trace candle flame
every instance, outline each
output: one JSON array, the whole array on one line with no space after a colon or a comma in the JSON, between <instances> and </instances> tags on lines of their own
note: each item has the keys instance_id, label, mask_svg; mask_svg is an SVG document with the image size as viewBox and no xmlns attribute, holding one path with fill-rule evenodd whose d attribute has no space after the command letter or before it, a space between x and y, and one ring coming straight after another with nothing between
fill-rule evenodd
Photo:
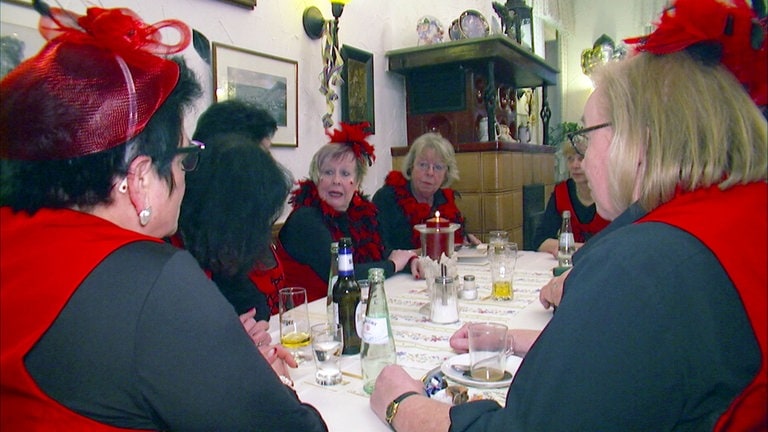
<instances>
[{"instance_id":1,"label":"candle flame","mask_svg":"<svg viewBox=\"0 0 768 432\"><path fill-rule=\"evenodd\" d=\"M440 216L440 212L438 211L436 211L435 214L435 219L439 220Z\"/></svg>"}]
</instances>

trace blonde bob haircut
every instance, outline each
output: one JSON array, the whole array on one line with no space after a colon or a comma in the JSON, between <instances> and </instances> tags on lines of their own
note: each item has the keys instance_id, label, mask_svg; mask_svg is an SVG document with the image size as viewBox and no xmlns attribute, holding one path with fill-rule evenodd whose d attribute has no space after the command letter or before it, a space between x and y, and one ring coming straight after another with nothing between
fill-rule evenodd
<instances>
[{"instance_id":1,"label":"blonde bob haircut","mask_svg":"<svg viewBox=\"0 0 768 432\"><path fill-rule=\"evenodd\" d=\"M614 133L610 147L608 177L613 204L623 212L636 199L647 212L670 200L678 189L688 191L717 184L723 190L735 185L766 180L768 144L766 119L734 76L722 65L708 66L694 59L685 51L675 53L659 56L641 53L622 61L601 67L595 75L597 106L603 116L611 121Z\"/></svg>"},{"instance_id":2,"label":"blonde bob haircut","mask_svg":"<svg viewBox=\"0 0 768 432\"><path fill-rule=\"evenodd\" d=\"M327 161L334 160L341 160L347 157L352 157L355 161L355 165L356 169L355 176L356 187L360 187L368 168L367 161L363 158L356 158L351 147L344 144L334 143L327 143L317 150L312 159L310 165L309 175L311 180L317 185L321 175L321 168Z\"/></svg>"},{"instance_id":3,"label":"blonde bob haircut","mask_svg":"<svg viewBox=\"0 0 768 432\"><path fill-rule=\"evenodd\" d=\"M405 177L410 180L416 158L422 154L427 149L434 149L439 157L445 162L447 169L441 188L447 187L455 181L459 181L459 173L453 146L449 141L437 133L429 132L420 136L413 141L402 165L402 171Z\"/></svg>"}]
</instances>

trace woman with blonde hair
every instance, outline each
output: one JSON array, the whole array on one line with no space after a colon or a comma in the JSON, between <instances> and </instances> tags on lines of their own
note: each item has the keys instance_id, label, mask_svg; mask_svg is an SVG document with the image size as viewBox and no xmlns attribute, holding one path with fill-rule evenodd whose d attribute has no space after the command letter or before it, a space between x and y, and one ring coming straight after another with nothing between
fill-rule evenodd
<instances>
[{"instance_id":1,"label":"woman with blonde hair","mask_svg":"<svg viewBox=\"0 0 768 432\"><path fill-rule=\"evenodd\" d=\"M766 104L766 36L747 3L710 0L679 0L664 13L655 32L635 41L639 54L605 67L594 75L595 90L586 103L583 120L586 127L572 135L572 143L585 155L584 168L600 215L613 222L577 252L556 314L529 350L508 391L504 408L489 400L451 407L411 393L422 385L395 365L382 370L370 406L383 420L394 399L399 403L396 415L388 418L397 431L494 431L504 427L513 430L631 430L635 431L730 430L765 430L768 423L768 210L768 137L765 119L757 106ZM466 345L466 335L453 338L452 346Z\"/></svg>"},{"instance_id":2,"label":"woman with blonde hair","mask_svg":"<svg viewBox=\"0 0 768 432\"><path fill-rule=\"evenodd\" d=\"M455 244L460 245L465 241L464 218L456 203L456 193L449 186L460 178L453 145L439 134L430 132L422 135L413 141L403 162L401 171L392 171L387 175L384 185L374 194L373 202L379 209L378 219L384 243L388 248L407 249L418 249L420 245L420 233L413 229L414 225L424 223L426 219L434 217L436 211L440 211L440 217L461 225L460 229L455 232ZM475 243L480 242L471 236Z\"/></svg>"}]
</instances>

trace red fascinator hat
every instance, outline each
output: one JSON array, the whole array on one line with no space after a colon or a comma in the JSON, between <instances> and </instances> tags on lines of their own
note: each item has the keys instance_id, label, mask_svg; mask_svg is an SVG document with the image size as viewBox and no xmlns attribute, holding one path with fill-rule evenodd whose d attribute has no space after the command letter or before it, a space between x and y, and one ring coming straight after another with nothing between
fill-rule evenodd
<instances>
[{"instance_id":1,"label":"red fascinator hat","mask_svg":"<svg viewBox=\"0 0 768 432\"><path fill-rule=\"evenodd\" d=\"M372 134L366 130L371 126L368 122L364 122L355 124L351 124L340 122L341 129L330 131L326 130L326 134L330 137L330 143L336 143L349 146L353 151L356 158L359 159L365 158L369 167L375 162L374 146L367 142L366 138Z\"/></svg>"},{"instance_id":2,"label":"red fascinator hat","mask_svg":"<svg viewBox=\"0 0 768 432\"><path fill-rule=\"evenodd\" d=\"M685 49L702 59L724 64L742 84L757 105L764 106L768 103L768 63L765 21L761 24L752 8L743 0L676 0L661 16L654 31L649 35L624 40L629 44L637 44L634 49L660 55L679 51Z\"/></svg>"},{"instance_id":3,"label":"red fascinator hat","mask_svg":"<svg viewBox=\"0 0 768 432\"><path fill-rule=\"evenodd\" d=\"M38 54L19 65L4 78L0 84L0 156L7 159L40 160L68 159L104 151L126 142L142 131L150 119L175 87L179 77L178 64L159 56L180 52L190 44L191 32L185 24L176 20L167 20L151 25L145 23L131 10L122 8L110 9L91 7L83 17L62 9L52 8L36 0L34 6L44 14L39 23L39 30L48 41ZM162 44L160 29L172 29L178 33L178 43L171 45Z\"/></svg>"}]
</instances>

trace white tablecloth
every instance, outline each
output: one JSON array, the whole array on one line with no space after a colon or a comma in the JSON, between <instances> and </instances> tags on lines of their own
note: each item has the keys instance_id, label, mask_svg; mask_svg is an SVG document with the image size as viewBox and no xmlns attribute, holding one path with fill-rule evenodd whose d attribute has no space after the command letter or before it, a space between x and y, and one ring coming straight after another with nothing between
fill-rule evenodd
<instances>
[{"instance_id":1,"label":"white tablecloth","mask_svg":"<svg viewBox=\"0 0 768 432\"><path fill-rule=\"evenodd\" d=\"M538 301L538 291L552 276L552 269L558 262L549 254L533 252L520 252L513 281L514 297L512 301L490 301L490 267L486 261L459 261L458 270L460 281L465 274L475 274L479 294L477 300L459 300L460 323L444 325L434 324L420 310L428 301L426 282L422 280L414 280L410 275L400 274L385 280L385 287L397 351L397 362L415 378L421 379L428 371L440 366L443 361L456 354L449 347L449 338L463 323L475 321L487 321L504 323L511 328L542 329L552 317L552 310L545 310ZM389 431L388 426L377 418L370 409L368 395L363 392L362 386L359 355L344 356L341 365L345 374L342 384L330 387L318 386L314 381L315 366L311 360L290 371L300 399L315 406L323 416L331 431ZM310 320L312 324L326 321L325 298L309 304ZM503 402L506 389L483 391L484 395ZM273 316L270 324L273 340L279 340L277 317Z\"/></svg>"}]
</instances>

